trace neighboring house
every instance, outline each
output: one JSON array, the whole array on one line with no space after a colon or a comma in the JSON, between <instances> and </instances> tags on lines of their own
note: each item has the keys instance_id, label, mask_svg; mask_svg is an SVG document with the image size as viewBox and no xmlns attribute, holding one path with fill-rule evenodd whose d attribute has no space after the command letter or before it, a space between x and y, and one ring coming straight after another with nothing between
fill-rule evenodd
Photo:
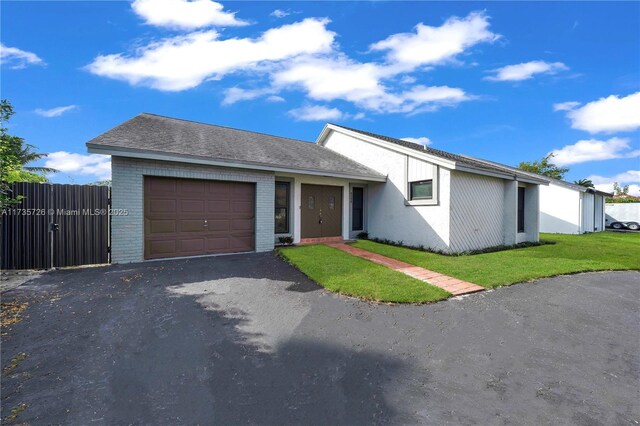
<instances>
[{"instance_id":1,"label":"neighboring house","mask_svg":"<svg viewBox=\"0 0 640 426\"><path fill-rule=\"evenodd\" d=\"M579 234L593 232L600 232L605 230L605 201L607 196L611 198L612 194L572 183L525 171L512 167L492 162L487 160L474 159L506 170L516 171L547 181L548 185L540 187L540 233Z\"/></svg>"},{"instance_id":2,"label":"neighboring house","mask_svg":"<svg viewBox=\"0 0 640 426\"><path fill-rule=\"evenodd\" d=\"M539 240L539 185L548 185L543 179L408 142L330 124L325 127L316 144L275 136L142 113L86 143L90 153L112 155L112 208L127 214L114 215L112 221L112 259L114 263L136 262L146 259L226 253L272 250L279 237L291 236L296 244L347 239L366 231L372 236L448 252L458 252Z\"/></svg>"},{"instance_id":3,"label":"neighboring house","mask_svg":"<svg viewBox=\"0 0 640 426\"><path fill-rule=\"evenodd\" d=\"M553 179L549 179L549 185L542 190L540 195L541 211L541 227L539 231L549 233L576 234L605 231L605 200L610 194L579 185Z\"/></svg>"}]
</instances>

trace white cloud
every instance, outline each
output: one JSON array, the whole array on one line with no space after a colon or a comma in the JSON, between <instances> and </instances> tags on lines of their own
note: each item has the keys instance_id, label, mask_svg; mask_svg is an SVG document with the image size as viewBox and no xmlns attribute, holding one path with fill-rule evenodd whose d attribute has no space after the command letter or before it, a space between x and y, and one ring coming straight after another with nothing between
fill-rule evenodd
<instances>
[{"instance_id":1,"label":"white cloud","mask_svg":"<svg viewBox=\"0 0 640 426\"><path fill-rule=\"evenodd\" d=\"M574 109L580 105L580 102L570 101L566 102L558 103L553 104L553 110L556 111L569 111Z\"/></svg>"},{"instance_id":2,"label":"white cloud","mask_svg":"<svg viewBox=\"0 0 640 426\"><path fill-rule=\"evenodd\" d=\"M326 29L327 19L308 18L300 22L268 30L258 39L241 38L219 39L219 33L213 30L193 33L166 39L138 49L133 56L115 54L98 56L87 68L90 72L102 76L126 81L133 85L143 85L166 91L177 91L189 89L197 86L207 79L219 79L229 73L244 69L254 69L259 64L266 62L277 62L303 54L314 54L330 51L336 34Z\"/></svg>"},{"instance_id":3,"label":"white cloud","mask_svg":"<svg viewBox=\"0 0 640 426\"><path fill-rule=\"evenodd\" d=\"M573 164L585 162L621 158L631 158L640 156L640 150L631 150L629 144L629 139L614 137L604 141L592 139L579 141L572 145L568 145L560 149L553 150L552 153L554 154L553 163L559 166L563 166Z\"/></svg>"},{"instance_id":4,"label":"white cloud","mask_svg":"<svg viewBox=\"0 0 640 426\"><path fill-rule=\"evenodd\" d=\"M427 137L404 137L406 138L402 138L402 140L426 146L430 145L433 142Z\"/></svg>"},{"instance_id":5,"label":"white cloud","mask_svg":"<svg viewBox=\"0 0 640 426\"><path fill-rule=\"evenodd\" d=\"M496 75L484 77L486 80L495 81L521 81L533 78L534 75L539 74L552 74L569 69L566 65L560 62L551 63L543 61L531 61L529 62L511 65L492 70Z\"/></svg>"},{"instance_id":6,"label":"white cloud","mask_svg":"<svg viewBox=\"0 0 640 426\"><path fill-rule=\"evenodd\" d=\"M136 54L128 57L123 54L117 54L98 56L87 68L95 74L127 81L131 84L144 84L162 90L183 90L197 86L208 78L222 78L226 73L253 68L259 62L276 62L304 54L310 55L330 51L336 33L326 30L328 20L310 18L300 22L268 30L258 39L232 39L220 40L217 31L196 32L189 34L165 39L139 49ZM224 102L228 104L241 100L250 100L273 91L263 89L255 90L233 88L228 90Z\"/></svg>"},{"instance_id":7,"label":"white cloud","mask_svg":"<svg viewBox=\"0 0 640 426\"><path fill-rule=\"evenodd\" d=\"M29 65L46 65L44 61L39 56L34 53L26 51L13 47L9 47L1 43L0 44L0 64L4 64L8 65L13 69L22 69Z\"/></svg>"},{"instance_id":8,"label":"white cloud","mask_svg":"<svg viewBox=\"0 0 640 426\"><path fill-rule=\"evenodd\" d=\"M613 95L588 103L579 108L571 110L567 113L567 117L571 120L571 127L575 129L584 130L590 133L607 133L633 131L640 128L640 91L625 97L620 97Z\"/></svg>"},{"instance_id":9,"label":"white cloud","mask_svg":"<svg viewBox=\"0 0 640 426\"><path fill-rule=\"evenodd\" d=\"M235 17L235 13L222 10L224 9L223 4L208 0L135 0L131 5L135 13L145 19L146 23L154 26L185 29L195 29L210 26L221 26L225 27L247 25L247 22L239 20Z\"/></svg>"},{"instance_id":10,"label":"white cloud","mask_svg":"<svg viewBox=\"0 0 640 426\"><path fill-rule=\"evenodd\" d=\"M111 174L111 167L110 156L96 154L82 155L84 154L71 153L64 151L59 151L48 154L45 163L45 167L53 168L58 170L63 173L86 175L92 175L101 180L110 178Z\"/></svg>"},{"instance_id":11,"label":"white cloud","mask_svg":"<svg viewBox=\"0 0 640 426\"><path fill-rule=\"evenodd\" d=\"M419 84L401 92L392 92L382 81L390 69L373 63L357 63L343 56L336 58L304 58L300 61L295 61L286 68L273 74L273 85L280 90L301 87L311 99L323 101L345 100L359 107L378 112L402 112L406 113L435 110L443 106L452 106L472 98L461 89L444 86L427 87Z\"/></svg>"},{"instance_id":12,"label":"white cloud","mask_svg":"<svg viewBox=\"0 0 640 426\"><path fill-rule=\"evenodd\" d=\"M395 34L383 40L371 45L371 49L377 51L387 51L387 57L388 61L410 69L423 65L436 65L452 60L467 49L479 43L487 42L491 43L498 39L499 35L492 33L489 29L489 17L483 12L472 12L464 18L454 17L449 18L444 24L438 27L428 26L420 22L415 28L415 32Z\"/></svg>"},{"instance_id":13,"label":"white cloud","mask_svg":"<svg viewBox=\"0 0 640 426\"><path fill-rule=\"evenodd\" d=\"M277 9L270 13L270 17L271 16L278 18L283 18L291 14L290 13L290 12L284 10L278 9Z\"/></svg>"},{"instance_id":14,"label":"white cloud","mask_svg":"<svg viewBox=\"0 0 640 426\"><path fill-rule=\"evenodd\" d=\"M289 114L295 119L299 121L315 121L338 120L342 119L345 115L341 111L336 108L329 108L324 106L314 105L312 106L305 106L295 109L289 111Z\"/></svg>"},{"instance_id":15,"label":"white cloud","mask_svg":"<svg viewBox=\"0 0 640 426\"><path fill-rule=\"evenodd\" d=\"M270 94L274 92L272 88L256 89L245 89L234 87L225 90L224 94L225 96L222 103L224 105L230 105L235 103L241 101L253 100L266 95Z\"/></svg>"},{"instance_id":16,"label":"white cloud","mask_svg":"<svg viewBox=\"0 0 640 426\"><path fill-rule=\"evenodd\" d=\"M178 91L193 88L208 80L221 79L231 73L245 72L252 77L252 88L233 87L224 91L223 105L265 97L280 101L286 91L301 90L309 100L324 102L340 100L349 102L359 109L381 113L404 113L413 114L456 105L476 98L460 88L434 85L428 86L416 84L417 80L411 73L425 71L425 67L452 61L467 49L481 42L491 42L500 37L489 30L489 17L482 12L474 12L463 18L453 17L436 27L419 24L413 33L395 34L371 46L371 51L386 51L386 59L381 61L357 61L344 54L334 42L337 34L327 29L329 19L309 18L297 23L270 29L258 38L237 38L221 39L221 34L213 30L194 32L153 42L133 52L98 56L87 68L91 73L125 81L133 85L142 85L165 91ZM262 78L263 87L255 87Z\"/></svg>"},{"instance_id":17,"label":"white cloud","mask_svg":"<svg viewBox=\"0 0 640 426\"><path fill-rule=\"evenodd\" d=\"M606 177L595 175L588 176L587 179L591 180L595 185L596 189L607 192L613 192L613 183L616 182L622 186L629 185L629 195L640 196L640 170L629 170L629 171L617 174L617 175Z\"/></svg>"},{"instance_id":18,"label":"white cloud","mask_svg":"<svg viewBox=\"0 0 640 426\"><path fill-rule=\"evenodd\" d=\"M272 95L266 98L267 101L272 103L276 103L285 102L285 100L283 97L275 95Z\"/></svg>"},{"instance_id":19,"label":"white cloud","mask_svg":"<svg viewBox=\"0 0 640 426\"><path fill-rule=\"evenodd\" d=\"M47 109L36 109L34 112L37 114L48 118L57 117L69 111L76 109L78 105L67 105L69 106L64 106Z\"/></svg>"}]
</instances>

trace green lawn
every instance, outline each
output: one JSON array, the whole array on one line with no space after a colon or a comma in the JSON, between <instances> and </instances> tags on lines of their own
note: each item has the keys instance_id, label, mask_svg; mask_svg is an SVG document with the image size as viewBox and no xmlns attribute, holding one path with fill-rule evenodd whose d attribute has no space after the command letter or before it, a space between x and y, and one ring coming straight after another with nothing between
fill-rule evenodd
<instances>
[{"instance_id":1,"label":"green lawn","mask_svg":"<svg viewBox=\"0 0 640 426\"><path fill-rule=\"evenodd\" d=\"M283 248L279 249L281 255L314 281L331 291L347 295L375 301L410 303L418 303L431 302L448 298L451 294L437 287L430 285L401 273L324 245Z\"/></svg>"},{"instance_id":2,"label":"green lawn","mask_svg":"<svg viewBox=\"0 0 640 426\"><path fill-rule=\"evenodd\" d=\"M464 256L447 256L381 244L364 240L357 241L354 246L461 279L489 288L532 280L539 278L571 273L591 271L640 269L640 233L601 232L581 235L541 234L541 239L556 243L552 244L481 254Z\"/></svg>"}]
</instances>

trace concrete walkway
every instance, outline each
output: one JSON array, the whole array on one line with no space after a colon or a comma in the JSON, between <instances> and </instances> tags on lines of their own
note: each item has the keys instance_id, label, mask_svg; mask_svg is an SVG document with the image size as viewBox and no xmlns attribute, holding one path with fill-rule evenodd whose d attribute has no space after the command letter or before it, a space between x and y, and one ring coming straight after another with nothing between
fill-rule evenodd
<instances>
[{"instance_id":1,"label":"concrete walkway","mask_svg":"<svg viewBox=\"0 0 640 426\"><path fill-rule=\"evenodd\" d=\"M485 290L485 288L456 278L441 274L437 272L413 265L371 252L342 243L327 244L327 245L353 255L390 268L432 285L442 288L455 296L473 293Z\"/></svg>"}]
</instances>

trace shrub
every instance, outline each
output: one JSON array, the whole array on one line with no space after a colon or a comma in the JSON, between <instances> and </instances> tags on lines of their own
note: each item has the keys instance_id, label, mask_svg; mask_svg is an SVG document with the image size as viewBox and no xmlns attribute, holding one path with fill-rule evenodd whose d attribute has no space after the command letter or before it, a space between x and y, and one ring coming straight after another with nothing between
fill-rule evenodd
<instances>
[{"instance_id":1,"label":"shrub","mask_svg":"<svg viewBox=\"0 0 640 426\"><path fill-rule=\"evenodd\" d=\"M369 239L369 235L368 232L361 232L356 235L357 240L358 239L367 240Z\"/></svg>"},{"instance_id":2,"label":"shrub","mask_svg":"<svg viewBox=\"0 0 640 426\"><path fill-rule=\"evenodd\" d=\"M290 236L284 236L278 238L280 244L283 245L289 245L293 244L293 238Z\"/></svg>"},{"instance_id":3,"label":"shrub","mask_svg":"<svg viewBox=\"0 0 640 426\"><path fill-rule=\"evenodd\" d=\"M541 240L538 242L524 242L509 246L503 245L485 248L485 249L474 250L462 252L452 253L429 248L422 245L418 246L405 245L402 240L396 241L386 239L370 238L371 241L382 244L411 249L426 252L449 256L464 256L481 254L514 249L544 245L556 243L553 241Z\"/></svg>"}]
</instances>

